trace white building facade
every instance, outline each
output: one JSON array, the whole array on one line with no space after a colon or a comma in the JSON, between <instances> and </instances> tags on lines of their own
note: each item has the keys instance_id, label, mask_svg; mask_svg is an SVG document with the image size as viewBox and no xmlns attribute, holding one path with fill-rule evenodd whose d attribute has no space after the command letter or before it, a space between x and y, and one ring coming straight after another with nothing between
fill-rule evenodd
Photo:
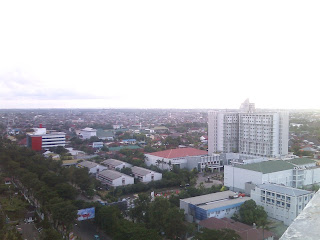
<instances>
[{"instance_id":1,"label":"white building facade","mask_svg":"<svg viewBox=\"0 0 320 240\"><path fill-rule=\"evenodd\" d=\"M27 146L33 149L34 150L36 150L41 151L39 150L47 149L60 146L65 147L66 143L66 133L62 132L51 131L47 131L46 128L33 128L34 132L32 133L28 133L27 136Z\"/></svg>"},{"instance_id":2,"label":"white building facade","mask_svg":"<svg viewBox=\"0 0 320 240\"><path fill-rule=\"evenodd\" d=\"M255 189L251 190L251 197L258 205L263 206L269 217L279 220L284 222L284 224L289 226L293 221L300 213L312 198L314 193L309 191L288 187L280 185L270 184L262 184L255 187Z\"/></svg>"}]
</instances>

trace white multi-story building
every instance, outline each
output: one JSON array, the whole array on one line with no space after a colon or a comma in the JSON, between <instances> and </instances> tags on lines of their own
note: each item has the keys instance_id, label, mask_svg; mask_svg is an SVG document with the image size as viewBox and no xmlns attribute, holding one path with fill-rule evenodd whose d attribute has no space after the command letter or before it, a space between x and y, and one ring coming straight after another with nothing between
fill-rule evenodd
<instances>
[{"instance_id":1,"label":"white multi-story building","mask_svg":"<svg viewBox=\"0 0 320 240\"><path fill-rule=\"evenodd\" d=\"M236 112L218 111L209 112L208 133L208 149L209 155L218 152L237 152L243 154L265 157L280 157L288 154L289 121L289 116L287 112L256 112L253 104L246 100L241 106L240 110Z\"/></svg>"},{"instance_id":2,"label":"white multi-story building","mask_svg":"<svg viewBox=\"0 0 320 240\"><path fill-rule=\"evenodd\" d=\"M62 132L51 131L47 131L46 128L45 128L39 127L41 128L33 128L34 132L32 133L28 133L27 136L27 146L33 149L33 150L40 151L42 150L60 146L64 147L66 144L66 133Z\"/></svg>"},{"instance_id":3,"label":"white multi-story building","mask_svg":"<svg viewBox=\"0 0 320 240\"><path fill-rule=\"evenodd\" d=\"M263 206L269 217L274 218L278 220L283 221L285 225L290 225L293 221L300 213L311 199L314 193L313 192L285 186L273 184L260 184L255 187L255 189L251 190L251 197L258 205Z\"/></svg>"},{"instance_id":4,"label":"white multi-story building","mask_svg":"<svg viewBox=\"0 0 320 240\"><path fill-rule=\"evenodd\" d=\"M80 135L81 135L83 139L89 139L94 136L97 136L97 130L92 128L87 127L85 128L80 131Z\"/></svg>"}]
</instances>

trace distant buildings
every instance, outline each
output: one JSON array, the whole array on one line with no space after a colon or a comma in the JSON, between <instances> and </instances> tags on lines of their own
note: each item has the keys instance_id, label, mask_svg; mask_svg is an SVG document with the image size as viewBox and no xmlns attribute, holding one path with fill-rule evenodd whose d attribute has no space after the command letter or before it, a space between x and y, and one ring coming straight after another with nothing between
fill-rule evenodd
<instances>
[{"instance_id":1,"label":"distant buildings","mask_svg":"<svg viewBox=\"0 0 320 240\"><path fill-rule=\"evenodd\" d=\"M27 136L27 147L28 147L36 151L40 151L44 149L48 149L54 147L62 146L63 148L66 144L66 134L63 132L47 131L45 127L43 129L41 125L40 128L33 128L34 132L32 133L28 133Z\"/></svg>"},{"instance_id":2,"label":"distant buildings","mask_svg":"<svg viewBox=\"0 0 320 240\"><path fill-rule=\"evenodd\" d=\"M90 139L92 137L97 136L97 130L92 128L87 127L85 128L80 131L80 135L81 135L83 139Z\"/></svg>"},{"instance_id":3,"label":"distant buildings","mask_svg":"<svg viewBox=\"0 0 320 240\"><path fill-rule=\"evenodd\" d=\"M287 112L256 112L255 108L253 103L249 103L248 98L241 106L240 110L236 112L226 111L217 111L209 112L208 127L208 148L209 154L220 152L226 153L233 152L237 152L243 154L265 157L280 157L288 154L289 121L289 116Z\"/></svg>"},{"instance_id":4,"label":"distant buildings","mask_svg":"<svg viewBox=\"0 0 320 240\"><path fill-rule=\"evenodd\" d=\"M104 146L103 142L93 142L92 145L93 148L102 148Z\"/></svg>"},{"instance_id":5,"label":"distant buildings","mask_svg":"<svg viewBox=\"0 0 320 240\"><path fill-rule=\"evenodd\" d=\"M232 217L234 213L238 212L242 204L246 201L252 199L248 197L239 197L235 192L229 191L225 191L190 198L184 199L180 199L180 209L183 209L186 215L187 221L192 222L198 222L205 219L214 217L217 218Z\"/></svg>"},{"instance_id":6,"label":"distant buildings","mask_svg":"<svg viewBox=\"0 0 320 240\"><path fill-rule=\"evenodd\" d=\"M263 206L269 217L279 220L284 222L285 225L290 225L293 221L302 211L307 204L313 197L314 193L309 191L273 184L260 184L255 187L251 192L251 197L258 205Z\"/></svg>"},{"instance_id":7,"label":"distant buildings","mask_svg":"<svg viewBox=\"0 0 320 240\"><path fill-rule=\"evenodd\" d=\"M130 145L128 144L133 145L137 143L136 139L123 139L122 142L123 143L127 145Z\"/></svg>"}]
</instances>

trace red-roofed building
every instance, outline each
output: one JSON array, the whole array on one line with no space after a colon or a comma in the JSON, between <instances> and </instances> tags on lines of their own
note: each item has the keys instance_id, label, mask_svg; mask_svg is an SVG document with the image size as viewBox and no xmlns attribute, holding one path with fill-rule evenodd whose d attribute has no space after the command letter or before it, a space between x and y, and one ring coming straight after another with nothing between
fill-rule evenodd
<instances>
[{"instance_id":1,"label":"red-roofed building","mask_svg":"<svg viewBox=\"0 0 320 240\"><path fill-rule=\"evenodd\" d=\"M250 226L233 220L228 218L224 218L220 219L216 218L212 217L214 218L210 218L200 221L199 223L199 227L201 228L205 228L218 230L225 229L231 229L235 231L241 238L243 240L255 240L260 239L269 240L273 240L275 235L271 232L260 228L256 228L255 226Z\"/></svg>"},{"instance_id":2,"label":"red-roofed building","mask_svg":"<svg viewBox=\"0 0 320 240\"><path fill-rule=\"evenodd\" d=\"M146 159L146 163L148 166L153 165L157 166L162 169L172 169L173 165L175 165L180 168L186 168L187 166L187 162L188 158L193 157L199 156L199 157L203 156L207 156L207 151L195 149L196 148L180 148L176 149L171 149L163 151L145 154Z\"/></svg>"}]
</instances>

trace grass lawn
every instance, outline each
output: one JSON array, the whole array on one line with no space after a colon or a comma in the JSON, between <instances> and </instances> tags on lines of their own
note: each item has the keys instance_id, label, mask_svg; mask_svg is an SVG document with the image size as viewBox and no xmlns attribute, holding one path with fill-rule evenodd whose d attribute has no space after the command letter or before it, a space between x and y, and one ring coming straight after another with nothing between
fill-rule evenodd
<instances>
[{"instance_id":1,"label":"grass lawn","mask_svg":"<svg viewBox=\"0 0 320 240\"><path fill-rule=\"evenodd\" d=\"M275 219L267 219L271 222L269 226L270 227L270 231L275 233L275 234L278 240L281 236L282 236L285 231L287 230L288 226L284 225L282 221L279 221Z\"/></svg>"}]
</instances>

